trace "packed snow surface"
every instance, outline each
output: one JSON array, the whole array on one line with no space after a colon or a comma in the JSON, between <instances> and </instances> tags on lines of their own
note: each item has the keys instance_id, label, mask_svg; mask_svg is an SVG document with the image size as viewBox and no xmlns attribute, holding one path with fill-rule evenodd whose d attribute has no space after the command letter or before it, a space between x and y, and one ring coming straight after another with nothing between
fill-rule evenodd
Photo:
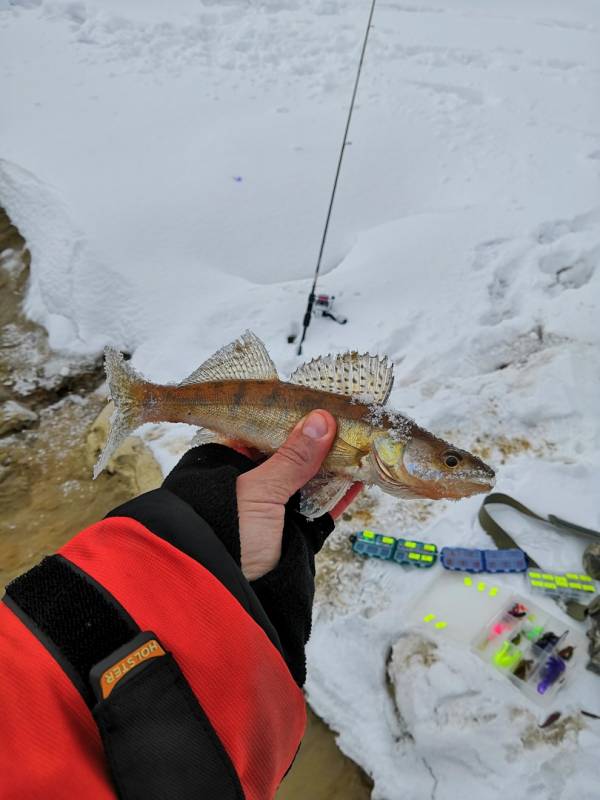
<instances>
[{"instance_id":1,"label":"packed snow surface","mask_svg":"<svg viewBox=\"0 0 600 800\"><path fill-rule=\"evenodd\" d=\"M352 348L392 357L397 379L389 404L465 448L477 447L497 469L498 486L535 509L599 529L600 287L600 6L596 0L416 0L378 2L318 289L334 294L347 326L317 318L309 329L305 358ZM358 0L234 0L214 2L0 0L0 201L25 237L34 256L26 312L47 327L53 347L82 354L96 354L107 343L132 351L134 366L158 382L182 379L206 357L249 327L265 340L283 375L300 363L285 336L304 313L369 5ZM309 650L308 699L339 734L340 746L373 776L379 800L532 797L551 800L597 799L598 720L577 714L580 708L600 715L600 679L585 671L557 697L558 727L540 730L540 712L469 653L441 639L432 643L407 625L408 607L436 576L349 557L348 534L361 525L358 517L341 525L320 561L315 623ZM478 497L450 505L401 502L373 492L369 528L444 544L487 546L489 541L476 522ZM549 570L579 568L583 543L507 513L501 518L524 547ZM187 426L154 426L145 434L168 470L194 434ZM512 589L524 592L523 580L511 578Z\"/></svg>"}]
</instances>

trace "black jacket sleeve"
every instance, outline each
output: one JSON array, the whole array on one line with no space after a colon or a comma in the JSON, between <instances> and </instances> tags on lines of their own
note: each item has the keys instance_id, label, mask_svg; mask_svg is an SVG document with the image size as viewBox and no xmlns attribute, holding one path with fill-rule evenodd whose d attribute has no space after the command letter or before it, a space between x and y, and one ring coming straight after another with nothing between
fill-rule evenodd
<instances>
[{"instance_id":1,"label":"black jacket sleeve","mask_svg":"<svg viewBox=\"0 0 600 800\"><path fill-rule=\"evenodd\" d=\"M285 660L297 684L302 687L306 677L305 646L310 634L312 605L314 596L314 557L335 525L329 513L311 522L299 513L297 494L287 503L280 561L272 571L249 584L277 633ZM236 563L240 566L240 544L236 492L236 481L238 476L256 466L252 460L229 448L214 443L190 449L163 482L163 487L190 506L211 528L221 541ZM145 505L138 502L137 509L130 504L115 510L112 514L125 513L136 518Z\"/></svg>"}]
</instances>

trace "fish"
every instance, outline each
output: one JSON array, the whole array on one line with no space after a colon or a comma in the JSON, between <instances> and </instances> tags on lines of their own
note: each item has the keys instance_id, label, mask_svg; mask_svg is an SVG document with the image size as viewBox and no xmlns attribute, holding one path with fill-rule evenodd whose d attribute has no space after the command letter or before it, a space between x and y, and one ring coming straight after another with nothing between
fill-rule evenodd
<instances>
[{"instance_id":1,"label":"fish","mask_svg":"<svg viewBox=\"0 0 600 800\"><path fill-rule=\"evenodd\" d=\"M218 351L178 384L157 384L141 376L115 347L105 348L105 372L114 407L108 439L93 470L96 479L118 446L142 424L165 422L187 423L200 428L191 445L236 440L268 456L282 445L298 421L315 408L329 411L337 421L337 436L318 474L301 489L299 509L310 520L332 509L355 481L375 486L398 498L458 499L491 490L495 481L495 472L478 457L433 435L408 417L385 407L393 385L393 365L386 356L359 355L356 351L316 358L297 368L287 381L281 380L263 342L250 330Z\"/></svg>"}]
</instances>

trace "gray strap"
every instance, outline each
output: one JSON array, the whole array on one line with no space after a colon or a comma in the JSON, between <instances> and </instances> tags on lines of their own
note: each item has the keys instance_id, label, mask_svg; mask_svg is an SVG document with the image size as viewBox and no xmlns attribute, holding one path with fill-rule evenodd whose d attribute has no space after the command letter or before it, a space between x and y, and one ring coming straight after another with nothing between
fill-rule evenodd
<instances>
[{"instance_id":1,"label":"gray strap","mask_svg":"<svg viewBox=\"0 0 600 800\"><path fill-rule=\"evenodd\" d=\"M568 533L594 539L600 539L600 532L580 526L552 515L547 517L540 516L518 501L506 494L496 492L486 496L480 508L478 518L482 527L490 536L499 549L506 549L519 547L511 536L489 515L486 506L493 504L500 504L508 506L521 513L551 526L561 532ZM567 601L566 606L567 613L575 619L583 622L587 613L587 607L575 601ZM540 566L525 552L529 566L535 567Z\"/></svg>"}]
</instances>

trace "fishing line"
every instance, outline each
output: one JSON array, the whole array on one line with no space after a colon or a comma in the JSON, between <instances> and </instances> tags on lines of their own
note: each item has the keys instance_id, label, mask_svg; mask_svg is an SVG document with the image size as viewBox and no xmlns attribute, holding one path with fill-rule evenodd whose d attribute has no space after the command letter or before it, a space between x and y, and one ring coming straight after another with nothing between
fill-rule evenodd
<instances>
[{"instance_id":1,"label":"fishing line","mask_svg":"<svg viewBox=\"0 0 600 800\"><path fill-rule=\"evenodd\" d=\"M337 167L321 242L312 286L303 320L303 329L297 352L299 356L302 352L302 347L312 315L317 281L320 269L332 211L345 150L348 143L348 134L350 126L368 40L370 30L372 26L372 20L375 8L376 0L372 0L369 16L363 43L354 87L339 155Z\"/></svg>"}]
</instances>

